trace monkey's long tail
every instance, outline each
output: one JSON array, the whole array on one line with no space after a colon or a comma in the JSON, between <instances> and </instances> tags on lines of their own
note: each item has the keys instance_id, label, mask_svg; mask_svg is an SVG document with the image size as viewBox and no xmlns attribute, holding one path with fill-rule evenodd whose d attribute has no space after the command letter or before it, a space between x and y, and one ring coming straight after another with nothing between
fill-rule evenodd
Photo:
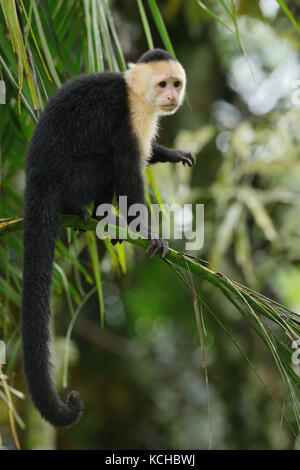
<instances>
[{"instance_id":1,"label":"monkey's long tail","mask_svg":"<svg viewBox=\"0 0 300 470\"><path fill-rule=\"evenodd\" d=\"M83 409L83 404L77 392L70 392L65 405L60 399L54 387L50 373L51 365L50 361L49 346L50 336L49 329L51 282L54 257L55 241L60 221L60 215L58 201L52 193L40 187L36 194L44 196L38 198L31 196L35 191L28 185L26 192L25 203L24 232L23 231L24 251L23 288L22 303L22 323L23 355L24 367L30 393L36 407L44 418L54 426L61 427L70 425L79 420Z\"/></svg>"}]
</instances>

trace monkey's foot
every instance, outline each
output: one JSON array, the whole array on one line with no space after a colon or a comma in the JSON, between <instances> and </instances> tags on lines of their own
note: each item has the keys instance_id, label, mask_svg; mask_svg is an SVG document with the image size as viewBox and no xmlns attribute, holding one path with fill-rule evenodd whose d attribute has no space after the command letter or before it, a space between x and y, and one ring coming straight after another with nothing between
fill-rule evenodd
<instances>
[{"instance_id":1,"label":"monkey's foot","mask_svg":"<svg viewBox=\"0 0 300 470\"><path fill-rule=\"evenodd\" d=\"M72 212L80 217L85 224L89 223L91 218L91 215L87 207L83 206L78 208L74 211L72 211ZM86 230L78 228L75 228L75 232L76 230L78 233L82 232L86 232Z\"/></svg>"},{"instance_id":2,"label":"monkey's foot","mask_svg":"<svg viewBox=\"0 0 300 470\"><path fill-rule=\"evenodd\" d=\"M91 218L91 215L87 207L81 207L78 214L81 218L84 223L89 223Z\"/></svg>"},{"instance_id":3,"label":"monkey's foot","mask_svg":"<svg viewBox=\"0 0 300 470\"><path fill-rule=\"evenodd\" d=\"M166 240L159 238L150 238L149 244L146 250L146 253L151 253L152 249L153 250L152 254L150 256L152 259L161 249L162 251L162 255L161 253L162 258L165 258L168 253L169 248L168 247L168 243Z\"/></svg>"},{"instance_id":4,"label":"monkey's foot","mask_svg":"<svg viewBox=\"0 0 300 470\"><path fill-rule=\"evenodd\" d=\"M185 151L181 150L175 150L174 155L173 153L174 162L181 162L185 167L185 163L186 164L190 167L194 165L196 162L196 160L193 154L190 152Z\"/></svg>"}]
</instances>

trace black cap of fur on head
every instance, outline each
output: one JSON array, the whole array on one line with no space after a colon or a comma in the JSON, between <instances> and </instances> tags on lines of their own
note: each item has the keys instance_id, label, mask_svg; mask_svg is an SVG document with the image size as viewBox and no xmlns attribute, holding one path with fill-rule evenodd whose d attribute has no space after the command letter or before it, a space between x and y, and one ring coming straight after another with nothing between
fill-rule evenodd
<instances>
[{"instance_id":1,"label":"black cap of fur on head","mask_svg":"<svg viewBox=\"0 0 300 470\"><path fill-rule=\"evenodd\" d=\"M158 61L176 60L174 56L168 52L164 50L160 49L155 49L149 51L145 53L140 57L136 63L137 64Z\"/></svg>"}]
</instances>

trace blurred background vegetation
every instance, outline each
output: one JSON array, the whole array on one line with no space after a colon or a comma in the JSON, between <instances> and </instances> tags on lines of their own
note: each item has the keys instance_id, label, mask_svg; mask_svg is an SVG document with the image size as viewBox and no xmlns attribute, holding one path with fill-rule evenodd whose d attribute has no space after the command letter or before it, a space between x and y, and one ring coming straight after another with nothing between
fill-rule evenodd
<instances>
[{"instance_id":1,"label":"blurred background vegetation","mask_svg":"<svg viewBox=\"0 0 300 470\"><path fill-rule=\"evenodd\" d=\"M173 50L186 69L188 80L186 103L177 114L162 121L159 139L163 144L193 151L198 163L191 170L180 166L158 165L147 173L150 198L170 203L205 203L205 242L202 250L192 254L208 260L212 268L296 311L300 311L300 230L299 207L300 177L300 97L297 90L300 86L300 27L296 21L300 14L300 1L262 0L187 0L129 0L125 2L101 0L1 0L0 29L0 220L22 214L26 149L40 113L51 95L65 81L82 73L106 70L124 71L127 61L134 61L146 50L154 46ZM57 245L53 284L53 361L55 365L56 385L63 396L65 386L79 391L87 408L80 423L69 429L57 431L40 419L28 397L22 369L19 319L22 278L22 232L11 233L0 239L0 338L6 342L7 358L0 384L0 444L6 449L19 445L26 449L205 449L209 447L210 431L206 384L191 292L169 267L159 259L150 260L141 249L125 243L116 249L98 240L92 232L77 234L69 229L62 229ZM202 315L212 421L212 446L216 449L299 449L297 417L297 379L293 391L294 403L292 407L274 359L260 336L230 303L212 286L194 277L195 287L201 299ZM287 349L280 350L280 360L291 363L292 349L290 340ZM279 327L270 320L264 320L265 327L280 338ZM184 250L184 243L176 239L169 244L177 250ZM188 225L192 214L185 214ZM299 366L293 370L299 376Z\"/></svg>"}]
</instances>

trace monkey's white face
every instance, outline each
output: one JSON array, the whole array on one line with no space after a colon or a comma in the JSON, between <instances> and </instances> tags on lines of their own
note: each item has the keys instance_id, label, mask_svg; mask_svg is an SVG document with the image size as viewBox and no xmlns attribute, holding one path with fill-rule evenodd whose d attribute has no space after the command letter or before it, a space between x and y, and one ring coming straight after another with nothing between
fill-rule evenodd
<instances>
[{"instance_id":1,"label":"monkey's white face","mask_svg":"<svg viewBox=\"0 0 300 470\"><path fill-rule=\"evenodd\" d=\"M161 115L166 115L175 113L182 101L182 94L183 82L176 77L171 77L164 75L158 78L160 79L150 87L148 97L149 102L157 108L157 112Z\"/></svg>"},{"instance_id":2,"label":"monkey's white face","mask_svg":"<svg viewBox=\"0 0 300 470\"><path fill-rule=\"evenodd\" d=\"M146 97L150 104L154 105L159 115L167 115L174 114L183 101L186 81L184 70L178 62L174 61L164 61L151 64L153 74L150 81Z\"/></svg>"},{"instance_id":3,"label":"monkey's white face","mask_svg":"<svg viewBox=\"0 0 300 470\"><path fill-rule=\"evenodd\" d=\"M174 60L168 60L166 61L160 61L131 65L129 72L127 76L132 90L150 105L154 112L161 116L166 115L174 114L178 108L182 103L184 96L186 82L186 78L184 70L180 63Z\"/></svg>"}]
</instances>

